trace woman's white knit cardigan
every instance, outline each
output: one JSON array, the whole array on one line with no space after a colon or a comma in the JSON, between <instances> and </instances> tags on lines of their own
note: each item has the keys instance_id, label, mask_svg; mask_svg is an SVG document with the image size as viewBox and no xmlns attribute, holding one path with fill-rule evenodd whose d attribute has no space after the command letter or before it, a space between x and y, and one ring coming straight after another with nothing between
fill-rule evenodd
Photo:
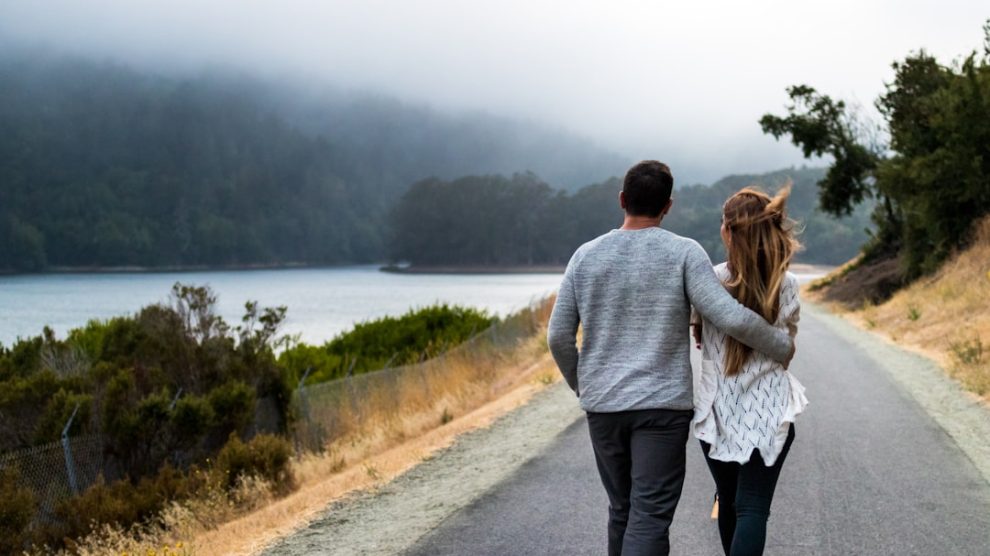
<instances>
[{"instance_id":1,"label":"woman's white knit cardigan","mask_svg":"<svg viewBox=\"0 0 990 556\"><path fill-rule=\"evenodd\" d=\"M773 465L780 453L786 440L790 425L808 404L804 388L791 372L765 355L754 350L739 373L730 377L725 376L724 363L726 335L708 322L703 322L702 368L695 375L694 395L695 415L692 427L695 437L711 445L709 457L720 461L744 463L748 462L754 449L758 449L766 466ZM788 272L780 291L780 309L775 326L785 330L790 326L796 327L800 312L797 278ZM731 278L724 262L714 268L716 274L724 283Z\"/></svg>"}]
</instances>

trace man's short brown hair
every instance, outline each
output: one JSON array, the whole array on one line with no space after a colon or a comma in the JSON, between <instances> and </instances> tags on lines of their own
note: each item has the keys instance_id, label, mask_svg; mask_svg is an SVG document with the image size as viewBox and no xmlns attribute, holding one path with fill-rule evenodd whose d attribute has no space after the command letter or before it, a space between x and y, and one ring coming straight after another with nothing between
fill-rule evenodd
<instances>
[{"instance_id":1,"label":"man's short brown hair","mask_svg":"<svg viewBox=\"0 0 990 556\"><path fill-rule=\"evenodd\" d=\"M624 179L623 188L627 214L634 216L644 216L655 218L659 215L670 199L673 186L673 179L669 166L654 159L640 162L629 169Z\"/></svg>"}]
</instances>

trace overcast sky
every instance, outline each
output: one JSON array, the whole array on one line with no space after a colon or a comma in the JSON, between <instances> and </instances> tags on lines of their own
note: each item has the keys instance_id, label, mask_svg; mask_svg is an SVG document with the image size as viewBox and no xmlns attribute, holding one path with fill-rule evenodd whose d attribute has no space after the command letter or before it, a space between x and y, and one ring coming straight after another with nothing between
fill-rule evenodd
<instances>
[{"instance_id":1,"label":"overcast sky","mask_svg":"<svg viewBox=\"0 0 990 556\"><path fill-rule=\"evenodd\" d=\"M606 2L515 0L473 2L461 0L353 1L172 0L157 2L132 0L24 1L0 0L0 36L126 62L193 69L228 64L267 76L289 76L351 88L375 90L447 110L476 110L541 121L573 130L630 159L657 158L669 162L680 182L711 181L728 173L762 171L802 162L796 148L763 136L756 121L766 111L782 112L786 85L806 82L826 93L863 104L868 109L891 75L890 63L921 47L948 61L982 46L982 23L990 14L990 3L984 1L752 1Z\"/></svg>"}]
</instances>

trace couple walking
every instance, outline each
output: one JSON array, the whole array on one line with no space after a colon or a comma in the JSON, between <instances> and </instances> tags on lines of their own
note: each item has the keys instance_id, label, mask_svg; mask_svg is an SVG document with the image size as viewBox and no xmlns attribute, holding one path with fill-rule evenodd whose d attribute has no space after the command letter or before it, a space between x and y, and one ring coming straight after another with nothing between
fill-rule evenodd
<instances>
[{"instance_id":1,"label":"couple walking","mask_svg":"<svg viewBox=\"0 0 990 556\"><path fill-rule=\"evenodd\" d=\"M723 208L721 233L729 261L713 268L705 250L696 242L661 229L659 225L672 206L673 178L666 164L646 160L629 169L618 201L625 212L624 225L579 247L568 264L549 323L548 340L555 361L585 410L598 470L609 499L608 548L610 556L669 554L669 530L685 477L686 442L691 434L699 439L719 497L718 527L726 555L762 554L768 516L776 481L794 437L793 421L807 403L802 387L786 369L794 353L794 338L799 315L798 285L787 269L797 245L785 214L786 188L773 198L747 187L728 199ZM702 366L695 382L689 356L691 331L702 352ZM581 350L575 345L579 325L582 329Z\"/></svg>"}]
</instances>

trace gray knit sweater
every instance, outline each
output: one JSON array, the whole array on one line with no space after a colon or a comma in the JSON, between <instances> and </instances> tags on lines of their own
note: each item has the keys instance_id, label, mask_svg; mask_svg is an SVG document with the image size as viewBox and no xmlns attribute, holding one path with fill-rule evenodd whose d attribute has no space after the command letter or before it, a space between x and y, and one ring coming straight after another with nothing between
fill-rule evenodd
<instances>
[{"instance_id":1,"label":"gray knit sweater","mask_svg":"<svg viewBox=\"0 0 990 556\"><path fill-rule=\"evenodd\" d=\"M572 257L566 269L550 319L548 334L549 349L569 386L579 395L581 408L589 412L613 412L643 409L692 409L692 373L690 360L689 321L692 304L712 325L774 359L783 361L790 353L792 342L789 336L737 302L715 276L709 257L697 242L656 227L637 230L613 230L581 246ZM583 336L581 350L577 351L576 334L580 324Z\"/></svg>"}]
</instances>

